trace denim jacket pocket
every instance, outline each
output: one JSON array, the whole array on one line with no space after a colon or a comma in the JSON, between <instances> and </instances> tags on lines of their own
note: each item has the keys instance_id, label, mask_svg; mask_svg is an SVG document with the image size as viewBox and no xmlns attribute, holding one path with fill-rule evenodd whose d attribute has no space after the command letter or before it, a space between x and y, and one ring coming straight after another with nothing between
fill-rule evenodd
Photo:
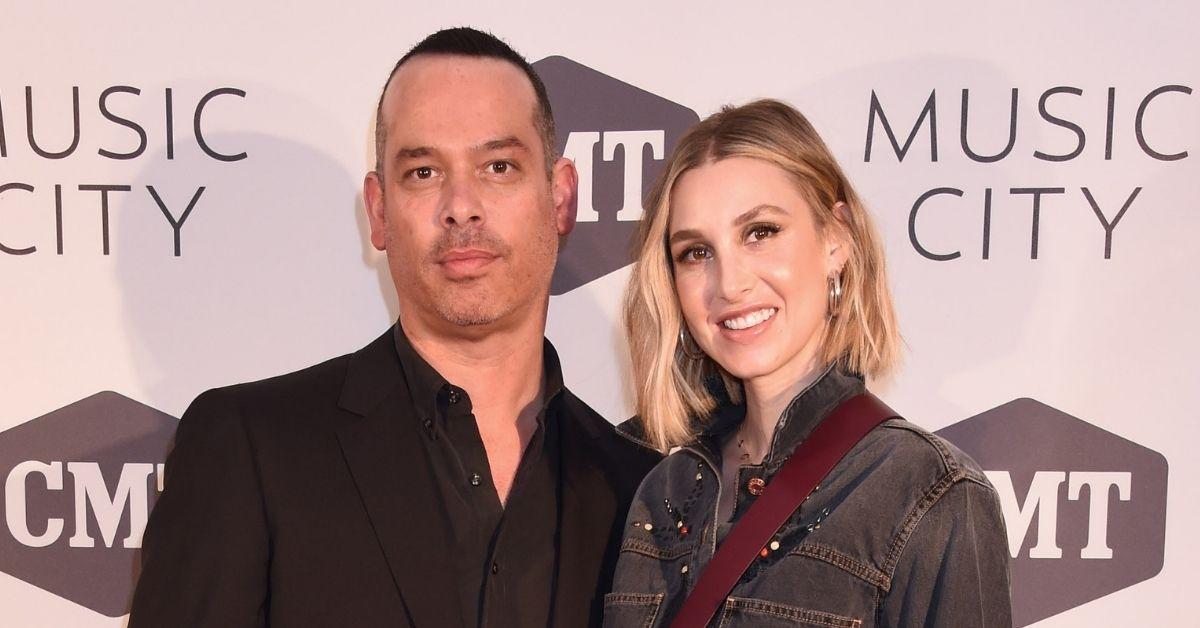
<instances>
[{"instance_id":1,"label":"denim jacket pocket","mask_svg":"<svg viewBox=\"0 0 1200 628\"><path fill-rule=\"evenodd\" d=\"M621 593L615 592L604 595L604 614L603 627L608 628L651 628L655 623L665 594Z\"/></svg>"},{"instance_id":2,"label":"denim jacket pocket","mask_svg":"<svg viewBox=\"0 0 1200 628\"><path fill-rule=\"evenodd\" d=\"M786 628L807 627L830 628L858 628L862 626L862 620L814 610L810 610L763 600L733 597L728 597L718 615L718 628Z\"/></svg>"},{"instance_id":3,"label":"denim jacket pocket","mask_svg":"<svg viewBox=\"0 0 1200 628\"><path fill-rule=\"evenodd\" d=\"M695 548L695 542L667 544L658 542L652 540L628 536L622 541L621 553L629 553L638 554L650 558L667 561L672 561L690 555Z\"/></svg>"},{"instance_id":4,"label":"denim jacket pocket","mask_svg":"<svg viewBox=\"0 0 1200 628\"><path fill-rule=\"evenodd\" d=\"M623 540L618 560L618 574L614 581L614 591L662 592L672 596L679 591L686 590L694 574L691 565L697 546L695 541L670 544L657 540L630 537Z\"/></svg>"}]
</instances>

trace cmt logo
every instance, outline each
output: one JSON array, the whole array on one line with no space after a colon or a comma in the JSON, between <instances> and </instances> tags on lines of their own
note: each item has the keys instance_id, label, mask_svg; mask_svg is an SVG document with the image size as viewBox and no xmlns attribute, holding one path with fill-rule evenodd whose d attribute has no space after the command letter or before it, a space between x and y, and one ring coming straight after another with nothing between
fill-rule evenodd
<instances>
[{"instance_id":1,"label":"cmt logo","mask_svg":"<svg viewBox=\"0 0 1200 628\"><path fill-rule=\"evenodd\" d=\"M4 528L0 533L0 570L111 618L127 614L140 562L139 551L149 513L163 487L164 461L178 419L113 392L102 392L0 433L0 475L3 479Z\"/></svg>"},{"instance_id":2,"label":"cmt logo","mask_svg":"<svg viewBox=\"0 0 1200 628\"><path fill-rule=\"evenodd\" d=\"M115 490L110 491L97 462L67 462L66 466L74 484L74 533L68 541L71 548L93 548L97 544L88 529L89 513L93 515L101 533L105 547L113 547L118 528L126 511L129 516L128 532L120 544L126 548L140 548L142 535L148 518L149 506L148 476L157 470L157 492L162 490L163 464L131 463L123 464ZM44 520L44 532L37 534L31 531L27 507L29 495L26 490L31 474L41 474L47 491L63 491L63 461L47 463L30 460L18 464L9 472L5 484L5 517L9 533L23 546L35 548L48 547L61 538L65 525L64 518L50 517Z\"/></svg>"},{"instance_id":3,"label":"cmt logo","mask_svg":"<svg viewBox=\"0 0 1200 628\"><path fill-rule=\"evenodd\" d=\"M553 295L562 294L631 263L630 240L643 213L642 202L682 133L700 119L694 111L560 56L552 56L532 64L547 87L557 126L556 148L564 156L574 161L579 173L579 194L576 227L560 254L551 289Z\"/></svg>"},{"instance_id":4,"label":"cmt logo","mask_svg":"<svg viewBox=\"0 0 1200 628\"><path fill-rule=\"evenodd\" d=\"M1158 575L1164 559L1168 463L1162 455L1032 399L1018 399L940 430L939 434L971 455L983 468L998 492L1008 535L1015 626L1025 626Z\"/></svg>"},{"instance_id":5,"label":"cmt logo","mask_svg":"<svg viewBox=\"0 0 1200 628\"><path fill-rule=\"evenodd\" d=\"M1078 552L1081 559L1113 559L1113 551L1107 542L1110 488L1116 488L1119 501L1129 501L1132 476L1131 472L1085 472L1035 471L1023 504L1017 498L1009 471L986 471L986 475L997 489L1007 527L1011 558L1018 558L1036 513L1037 517L1036 545L1028 549L1028 558L1063 558L1063 551L1057 541L1058 509L1063 481L1069 476L1067 500L1079 500L1083 488L1088 487L1087 544Z\"/></svg>"}]
</instances>

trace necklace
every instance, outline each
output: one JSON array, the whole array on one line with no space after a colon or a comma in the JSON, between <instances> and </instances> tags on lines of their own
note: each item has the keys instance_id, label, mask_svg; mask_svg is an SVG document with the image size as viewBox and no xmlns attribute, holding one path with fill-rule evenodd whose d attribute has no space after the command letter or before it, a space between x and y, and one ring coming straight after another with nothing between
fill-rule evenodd
<instances>
[{"instance_id":1,"label":"necklace","mask_svg":"<svg viewBox=\"0 0 1200 628\"><path fill-rule=\"evenodd\" d=\"M739 435L737 438L737 445L739 449L740 453L739 460L744 463L750 461L750 453L745 449L744 444L745 438Z\"/></svg>"},{"instance_id":2,"label":"necklace","mask_svg":"<svg viewBox=\"0 0 1200 628\"><path fill-rule=\"evenodd\" d=\"M765 456L765 452L754 458L750 449L746 444L746 438L742 433L740 428L734 436L738 451L738 459L740 463L747 464L751 463L756 464L761 463Z\"/></svg>"}]
</instances>

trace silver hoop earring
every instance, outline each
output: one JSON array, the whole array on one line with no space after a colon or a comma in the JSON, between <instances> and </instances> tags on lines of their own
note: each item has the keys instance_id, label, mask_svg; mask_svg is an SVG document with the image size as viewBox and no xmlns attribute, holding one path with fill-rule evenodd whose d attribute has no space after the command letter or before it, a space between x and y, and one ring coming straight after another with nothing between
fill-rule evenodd
<instances>
[{"instance_id":1,"label":"silver hoop earring","mask_svg":"<svg viewBox=\"0 0 1200 628\"><path fill-rule=\"evenodd\" d=\"M831 319L837 317L841 297L843 293L841 282L841 272L829 277L828 310L828 317Z\"/></svg>"},{"instance_id":2,"label":"silver hoop earring","mask_svg":"<svg viewBox=\"0 0 1200 628\"><path fill-rule=\"evenodd\" d=\"M679 331L679 344L681 352L688 358L694 360L701 360L707 356L698 346L687 332L683 326Z\"/></svg>"}]
</instances>

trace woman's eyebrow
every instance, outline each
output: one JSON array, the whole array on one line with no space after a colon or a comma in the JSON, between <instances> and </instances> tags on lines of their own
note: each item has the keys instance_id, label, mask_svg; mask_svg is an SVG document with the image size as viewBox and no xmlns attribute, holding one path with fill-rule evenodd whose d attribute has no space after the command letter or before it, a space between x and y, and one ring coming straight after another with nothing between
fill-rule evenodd
<instances>
[{"instance_id":1,"label":"woman's eyebrow","mask_svg":"<svg viewBox=\"0 0 1200 628\"><path fill-rule=\"evenodd\" d=\"M777 214L787 216L786 211L774 205L768 204L761 204L735 217L732 222L732 226L737 227L744 225L755 220L764 214ZM703 235L699 230L691 229L682 229L671 234L668 240L668 247L682 241L702 239Z\"/></svg>"},{"instance_id":2,"label":"woman's eyebrow","mask_svg":"<svg viewBox=\"0 0 1200 628\"><path fill-rule=\"evenodd\" d=\"M690 240L701 239L702 235L700 231L692 229L685 229L677 231L670 235L668 242L668 246L674 245L677 242Z\"/></svg>"},{"instance_id":3,"label":"woman's eyebrow","mask_svg":"<svg viewBox=\"0 0 1200 628\"><path fill-rule=\"evenodd\" d=\"M787 212L776 206L768 204L761 204L736 217L732 222L732 226L741 226L754 220L764 213L771 213L787 215Z\"/></svg>"}]
</instances>

